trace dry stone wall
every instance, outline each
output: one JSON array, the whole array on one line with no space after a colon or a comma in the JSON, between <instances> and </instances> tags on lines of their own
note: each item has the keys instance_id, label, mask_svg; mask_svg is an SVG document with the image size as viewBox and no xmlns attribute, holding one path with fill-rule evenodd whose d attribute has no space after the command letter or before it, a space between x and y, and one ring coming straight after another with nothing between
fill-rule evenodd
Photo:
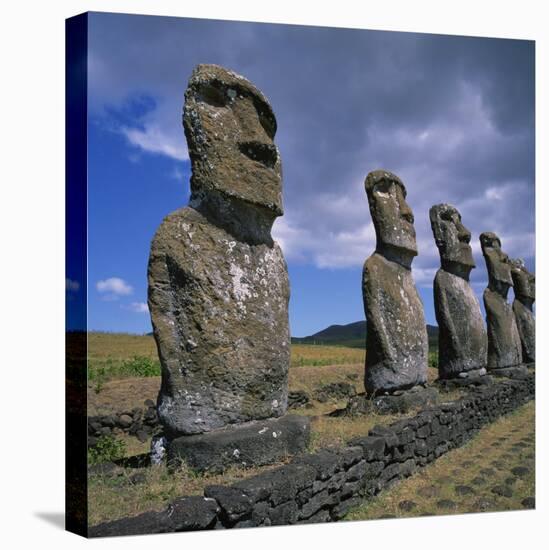
<instances>
[{"instance_id":1,"label":"dry stone wall","mask_svg":"<svg viewBox=\"0 0 549 550\"><path fill-rule=\"evenodd\" d=\"M148 399L144 402L145 408L137 407L117 414L113 413L111 414L91 416L88 417L88 447L93 447L97 444L99 437L115 435L122 432L127 433L136 437L143 442L150 438L153 435L161 431L161 427L156 410L156 405L152 400Z\"/></svg>"},{"instance_id":2,"label":"dry stone wall","mask_svg":"<svg viewBox=\"0 0 549 550\"><path fill-rule=\"evenodd\" d=\"M182 497L174 501L163 512L148 512L138 516L101 524L90 528L89 535L93 537L206 529L216 529L336 521L344 517L349 510L360 503L364 497L372 497L400 479L407 477L450 450L464 444L483 427L534 398L535 390L534 374L530 373L525 377L472 388L468 395L456 401L442 404L419 412L416 416L398 421L387 427L375 427L365 436L350 441L348 446L341 449L325 449L315 453L297 456L289 463L278 468L238 482L230 486L209 486L204 492L204 497Z\"/></svg>"}]
</instances>

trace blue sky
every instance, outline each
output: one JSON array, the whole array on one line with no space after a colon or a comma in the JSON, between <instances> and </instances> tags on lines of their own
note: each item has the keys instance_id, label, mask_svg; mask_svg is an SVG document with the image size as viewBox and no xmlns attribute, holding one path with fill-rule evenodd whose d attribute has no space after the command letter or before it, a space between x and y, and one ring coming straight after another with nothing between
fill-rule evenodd
<instances>
[{"instance_id":1,"label":"blue sky","mask_svg":"<svg viewBox=\"0 0 549 550\"><path fill-rule=\"evenodd\" d=\"M482 231L496 231L509 255L523 258L531 271L535 269L534 206L534 44L527 41L200 20L93 13L89 19L89 140L88 163L89 191L88 319L90 329L144 333L151 329L146 304L146 270L151 237L164 216L188 203L190 167L181 122L183 96L192 68L199 63L218 63L246 76L269 97L278 121L277 141L283 162L285 215L276 222L272 233L282 246L289 266L291 287L290 320L293 336L307 336L331 324L344 324L364 319L361 291L362 264L374 249L375 239L363 184L367 172L384 167L403 178L415 216L419 253L412 266L428 322L435 325L431 283L439 263L427 213L432 203L447 202L456 205L470 231L477 268L472 272L472 284L479 298L486 284L486 271L477 238ZM68 294L78 292L78 284L68 282Z\"/></svg>"}]
</instances>

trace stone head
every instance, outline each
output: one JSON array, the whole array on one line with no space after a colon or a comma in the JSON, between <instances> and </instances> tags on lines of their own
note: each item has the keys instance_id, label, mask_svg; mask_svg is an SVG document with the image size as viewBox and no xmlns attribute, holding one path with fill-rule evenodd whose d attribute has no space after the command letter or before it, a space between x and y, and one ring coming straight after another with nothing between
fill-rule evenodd
<instances>
[{"instance_id":1,"label":"stone head","mask_svg":"<svg viewBox=\"0 0 549 550\"><path fill-rule=\"evenodd\" d=\"M508 256L501 250L501 242L499 238L495 233L489 232L485 232L480 235L480 241L483 254L486 262L490 283L496 285L502 285L508 289L513 283L511 275L511 265Z\"/></svg>"},{"instance_id":2,"label":"stone head","mask_svg":"<svg viewBox=\"0 0 549 550\"><path fill-rule=\"evenodd\" d=\"M406 201L406 190L403 183L396 175L384 170L378 170L369 173L365 181L365 187L369 203L370 210L376 233L378 250L389 249L395 250L399 253L412 257L417 255L416 233L414 227L414 217L411 209Z\"/></svg>"},{"instance_id":3,"label":"stone head","mask_svg":"<svg viewBox=\"0 0 549 550\"><path fill-rule=\"evenodd\" d=\"M246 205L251 205L273 219L282 214L281 162L278 149L273 141L277 127L275 116L267 99L254 85L240 75L216 65L198 65L193 71L185 95L183 123L192 165L191 190L191 201L199 201L209 195Z\"/></svg>"},{"instance_id":4,"label":"stone head","mask_svg":"<svg viewBox=\"0 0 549 550\"><path fill-rule=\"evenodd\" d=\"M454 207L448 204L439 204L431 207L429 214L431 226L437 247L438 247L442 264L458 264L466 268L473 269L475 265L470 244L471 236L471 232L462 224L460 212Z\"/></svg>"},{"instance_id":5,"label":"stone head","mask_svg":"<svg viewBox=\"0 0 549 550\"><path fill-rule=\"evenodd\" d=\"M525 299L528 301L533 303L535 300L535 276L527 270L523 260L519 259L510 260L512 277L515 295L520 299Z\"/></svg>"}]
</instances>

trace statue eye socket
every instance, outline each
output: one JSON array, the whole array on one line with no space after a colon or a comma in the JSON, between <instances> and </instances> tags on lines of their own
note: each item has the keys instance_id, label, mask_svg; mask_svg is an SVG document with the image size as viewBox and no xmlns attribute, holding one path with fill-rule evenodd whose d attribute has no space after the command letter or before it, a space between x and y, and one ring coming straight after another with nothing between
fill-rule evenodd
<instances>
[{"instance_id":1,"label":"statue eye socket","mask_svg":"<svg viewBox=\"0 0 549 550\"><path fill-rule=\"evenodd\" d=\"M210 84L202 84L198 90L198 99L212 106L217 107L223 107L227 104L227 100L223 91L217 88Z\"/></svg>"},{"instance_id":2,"label":"statue eye socket","mask_svg":"<svg viewBox=\"0 0 549 550\"><path fill-rule=\"evenodd\" d=\"M385 195L390 194L393 186L393 182L386 180L381 180L381 181L375 184L373 191L375 193L380 193Z\"/></svg>"},{"instance_id":3,"label":"statue eye socket","mask_svg":"<svg viewBox=\"0 0 549 550\"><path fill-rule=\"evenodd\" d=\"M440 218L445 221L452 222L454 221L454 213L450 211L446 210L441 213Z\"/></svg>"}]
</instances>

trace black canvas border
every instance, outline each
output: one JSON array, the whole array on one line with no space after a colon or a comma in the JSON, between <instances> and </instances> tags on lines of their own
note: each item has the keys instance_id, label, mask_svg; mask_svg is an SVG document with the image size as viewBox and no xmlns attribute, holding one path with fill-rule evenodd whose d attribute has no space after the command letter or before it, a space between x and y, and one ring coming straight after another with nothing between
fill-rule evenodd
<instances>
[{"instance_id":1,"label":"black canvas border","mask_svg":"<svg viewBox=\"0 0 549 550\"><path fill-rule=\"evenodd\" d=\"M87 209L87 122L88 14L84 13L65 20L65 130L66 226L65 243L66 279L77 282L77 292L71 292L70 285L66 293L66 329L65 352L66 364L65 411L65 478L65 530L87 537L88 530L87 451Z\"/></svg>"}]
</instances>

